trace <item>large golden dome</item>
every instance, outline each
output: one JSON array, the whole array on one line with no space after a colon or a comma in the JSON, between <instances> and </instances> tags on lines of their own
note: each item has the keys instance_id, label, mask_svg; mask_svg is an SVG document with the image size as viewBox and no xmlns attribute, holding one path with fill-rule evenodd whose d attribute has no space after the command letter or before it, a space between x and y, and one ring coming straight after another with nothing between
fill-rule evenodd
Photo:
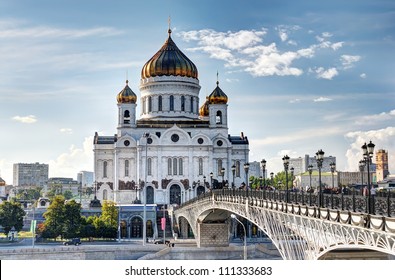
<instances>
[{"instance_id":1,"label":"large golden dome","mask_svg":"<svg viewBox=\"0 0 395 280\"><path fill-rule=\"evenodd\" d=\"M227 104L228 100L228 98L227 96L222 90L219 86L219 82L217 80L217 86L209 96L208 98L210 104Z\"/></svg>"},{"instance_id":2,"label":"large golden dome","mask_svg":"<svg viewBox=\"0 0 395 280\"><path fill-rule=\"evenodd\" d=\"M132 91L128 85L128 80L126 80L126 84L124 88L117 96L117 102L120 103L131 103L135 104L137 100L137 98L136 94Z\"/></svg>"},{"instance_id":3,"label":"large golden dome","mask_svg":"<svg viewBox=\"0 0 395 280\"><path fill-rule=\"evenodd\" d=\"M169 35L167 40L158 52L146 63L142 69L141 76L142 79L159 76L181 76L185 77L198 78L198 71L195 65L186 55L181 52L174 42L171 37L171 31L169 28L168 33Z\"/></svg>"}]
</instances>

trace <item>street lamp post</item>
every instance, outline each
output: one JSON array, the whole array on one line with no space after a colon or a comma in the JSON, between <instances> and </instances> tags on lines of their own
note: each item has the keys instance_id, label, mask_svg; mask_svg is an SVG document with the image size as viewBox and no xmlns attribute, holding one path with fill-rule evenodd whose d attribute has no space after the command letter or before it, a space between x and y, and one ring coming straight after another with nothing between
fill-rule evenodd
<instances>
[{"instance_id":1,"label":"street lamp post","mask_svg":"<svg viewBox=\"0 0 395 280\"><path fill-rule=\"evenodd\" d=\"M334 192L334 173L336 170L336 164L333 162L330 163L330 168L332 176L332 183L331 198L331 205L333 209L334 206L333 196Z\"/></svg>"},{"instance_id":2,"label":"street lamp post","mask_svg":"<svg viewBox=\"0 0 395 280\"><path fill-rule=\"evenodd\" d=\"M286 203L290 202L289 201L288 186L288 173L289 161L289 157L290 156L286 155L282 158L284 167L286 178Z\"/></svg>"},{"instance_id":3,"label":"street lamp post","mask_svg":"<svg viewBox=\"0 0 395 280\"><path fill-rule=\"evenodd\" d=\"M244 260L247 260L247 234L246 229L243 223L238 219L237 218L235 214L231 214L231 218L235 220L241 224L243 228L244 232Z\"/></svg>"},{"instance_id":4,"label":"street lamp post","mask_svg":"<svg viewBox=\"0 0 395 280\"><path fill-rule=\"evenodd\" d=\"M374 145L371 140L367 145L366 143L361 147L362 149L364 158L367 168L367 174L368 178L367 178L368 198L368 213L371 214L372 214L373 211L371 203L371 198L370 179L370 168L371 160L373 156L374 150L375 145Z\"/></svg>"},{"instance_id":5,"label":"street lamp post","mask_svg":"<svg viewBox=\"0 0 395 280\"><path fill-rule=\"evenodd\" d=\"M309 203L311 207L312 203L312 179L313 165L309 164L311 165L308 165L309 179L309 189L308 187L309 194L309 198L310 202Z\"/></svg>"},{"instance_id":6,"label":"street lamp post","mask_svg":"<svg viewBox=\"0 0 395 280\"><path fill-rule=\"evenodd\" d=\"M231 169L233 177L232 182L232 187L234 190L235 186L235 176L236 166L234 165L232 165Z\"/></svg>"},{"instance_id":7,"label":"street lamp post","mask_svg":"<svg viewBox=\"0 0 395 280\"><path fill-rule=\"evenodd\" d=\"M213 172L210 172L209 177L210 175L210 189L213 189Z\"/></svg>"},{"instance_id":8,"label":"street lamp post","mask_svg":"<svg viewBox=\"0 0 395 280\"><path fill-rule=\"evenodd\" d=\"M246 195L248 199L248 190L249 186L248 182L249 184L248 175L249 167L249 163L248 162L243 165L245 171L246 177Z\"/></svg>"},{"instance_id":9,"label":"street lamp post","mask_svg":"<svg viewBox=\"0 0 395 280\"><path fill-rule=\"evenodd\" d=\"M265 179L265 175L266 161L267 160L263 159L261 161L262 172L263 182L263 188L265 188L265 183L266 185Z\"/></svg>"},{"instance_id":10,"label":"street lamp post","mask_svg":"<svg viewBox=\"0 0 395 280\"><path fill-rule=\"evenodd\" d=\"M271 183L272 187L274 187L274 173L272 172L270 173Z\"/></svg>"},{"instance_id":11,"label":"street lamp post","mask_svg":"<svg viewBox=\"0 0 395 280\"><path fill-rule=\"evenodd\" d=\"M147 245L146 244L146 201L146 194L147 176L147 171L148 171L147 167L148 159L147 160L148 143L149 133L144 133L143 136L145 139L145 172L144 177L145 177L144 181L143 192L143 216L143 246Z\"/></svg>"},{"instance_id":12,"label":"street lamp post","mask_svg":"<svg viewBox=\"0 0 395 280\"><path fill-rule=\"evenodd\" d=\"M319 176L319 185L318 202L318 206L321 207L322 207L322 194L321 177L321 170L324 158L324 150L323 152L321 148L316 154L317 168L318 166Z\"/></svg>"}]
</instances>

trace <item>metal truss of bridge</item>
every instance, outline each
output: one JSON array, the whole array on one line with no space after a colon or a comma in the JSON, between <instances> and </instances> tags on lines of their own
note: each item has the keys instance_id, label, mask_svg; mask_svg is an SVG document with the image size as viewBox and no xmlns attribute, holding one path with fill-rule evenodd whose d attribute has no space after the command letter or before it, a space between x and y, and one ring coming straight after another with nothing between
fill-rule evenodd
<instances>
[{"instance_id":1,"label":"metal truss of bridge","mask_svg":"<svg viewBox=\"0 0 395 280\"><path fill-rule=\"evenodd\" d=\"M351 195L322 195L322 207L316 206L319 198L311 193L289 193L274 191L214 190L187 202L174 211L174 217L180 228L180 221L186 219L190 226L196 239L201 238L199 230L201 224L220 222L227 225L227 232L222 232L229 237L230 233L230 213L241 216L258 226L272 241L284 260L311 260L318 259L328 252L337 249L367 249L382 252L395 256L395 198L376 198L370 206L366 197ZM373 209L375 214L367 213L368 207ZM217 239L217 234L211 237Z\"/></svg>"}]
</instances>

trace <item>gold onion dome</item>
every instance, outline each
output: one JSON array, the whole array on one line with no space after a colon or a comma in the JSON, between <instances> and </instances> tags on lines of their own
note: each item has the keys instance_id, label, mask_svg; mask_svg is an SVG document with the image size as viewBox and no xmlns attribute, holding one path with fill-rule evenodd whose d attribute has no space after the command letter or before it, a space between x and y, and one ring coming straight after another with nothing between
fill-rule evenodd
<instances>
[{"instance_id":1,"label":"gold onion dome","mask_svg":"<svg viewBox=\"0 0 395 280\"><path fill-rule=\"evenodd\" d=\"M189 77L197 79L198 77L198 72L197 68L193 62L184 54L180 50L173 41L171 37L171 28L167 31L169 35L163 46L161 48L143 67L141 73L141 77L142 79L159 76L178 76Z\"/></svg>"},{"instance_id":2,"label":"gold onion dome","mask_svg":"<svg viewBox=\"0 0 395 280\"><path fill-rule=\"evenodd\" d=\"M222 90L219 86L219 82L217 80L217 86L214 90L209 96L208 99L210 104L227 104L228 100L228 98L227 96Z\"/></svg>"},{"instance_id":3,"label":"gold onion dome","mask_svg":"<svg viewBox=\"0 0 395 280\"><path fill-rule=\"evenodd\" d=\"M132 91L128 85L128 80L126 80L126 84L124 88L117 96L117 102L120 103L131 103L135 104L137 100L137 98L136 94Z\"/></svg>"},{"instance_id":4,"label":"gold onion dome","mask_svg":"<svg viewBox=\"0 0 395 280\"><path fill-rule=\"evenodd\" d=\"M206 97L206 101L204 103L200 108L199 111L199 115L203 117L205 117L209 116L209 99L210 98Z\"/></svg>"}]
</instances>

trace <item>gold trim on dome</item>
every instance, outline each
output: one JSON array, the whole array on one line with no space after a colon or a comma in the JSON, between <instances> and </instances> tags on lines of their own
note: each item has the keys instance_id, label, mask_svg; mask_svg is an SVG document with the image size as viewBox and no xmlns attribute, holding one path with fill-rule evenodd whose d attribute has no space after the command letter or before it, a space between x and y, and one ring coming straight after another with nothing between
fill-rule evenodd
<instances>
[{"instance_id":1,"label":"gold trim on dome","mask_svg":"<svg viewBox=\"0 0 395 280\"><path fill-rule=\"evenodd\" d=\"M198 78L198 72L197 68L193 62L180 50L174 42L171 37L171 30L169 27L168 33L168 37L164 44L161 48L143 67L141 73L141 78L144 79L151 77L160 76L180 76L187 77Z\"/></svg>"},{"instance_id":2,"label":"gold trim on dome","mask_svg":"<svg viewBox=\"0 0 395 280\"><path fill-rule=\"evenodd\" d=\"M126 84L124 88L117 96L117 102L120 103L131 103L135 104L137 100L137 98L136 94L132 91L128 85L128 80L126 80Z\"/></svg>"},{"instance_id":3,"label":"gold trim on dome","mask_svg":"<svg viewBox=\"0 0 395 280\"><path fill-rule=\"evenodd\" d=\"M209 98L207 95L206 100L200 108L199 111L199 115L203 117L209 116L209 106L208 108L209 102Z\"/></svg>"}]
</instances>

